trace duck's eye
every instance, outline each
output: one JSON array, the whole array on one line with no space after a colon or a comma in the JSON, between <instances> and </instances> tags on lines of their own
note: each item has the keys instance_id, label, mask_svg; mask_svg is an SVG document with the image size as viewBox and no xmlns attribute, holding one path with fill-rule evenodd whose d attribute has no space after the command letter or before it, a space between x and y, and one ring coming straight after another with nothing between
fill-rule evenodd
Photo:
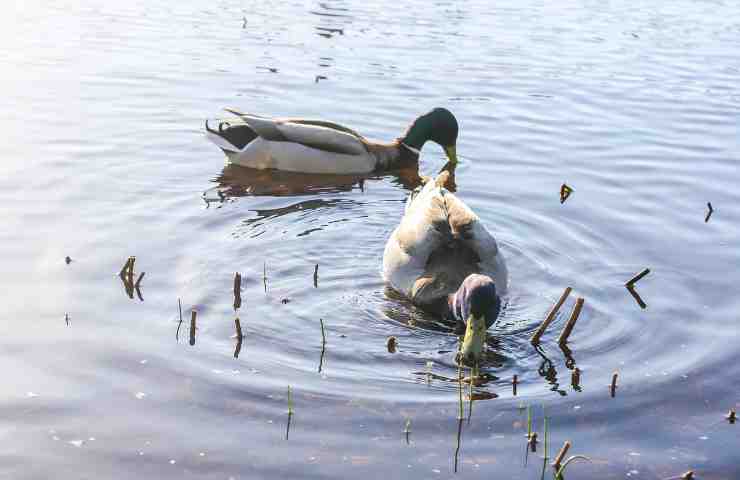
<instances>
[{"instance_id":1,"label":"duck's eye","mask_svg":"<svg viewBox=\"0 0 740 480\"><path fill-rule=\"evenodd\" d=\"M447 223L441 222L435 222L434 221L433 226L437 232L444 233L448 231L449 231L449 226Z\"/></svg>"}]
</instances>

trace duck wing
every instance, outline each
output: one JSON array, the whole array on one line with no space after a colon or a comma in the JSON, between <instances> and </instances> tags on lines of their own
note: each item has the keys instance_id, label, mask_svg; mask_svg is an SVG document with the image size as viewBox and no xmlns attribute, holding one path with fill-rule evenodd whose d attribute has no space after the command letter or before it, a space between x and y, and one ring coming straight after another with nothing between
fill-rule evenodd
<instances>
[{"instance_id":1,"label":"duck wing","mask_svg":"<svg viewBox=\"0 0 740 480\"><path fill-rule=\"evenodd\" d=\"M457 289L462 281L471 273L482 273L492 276L503 293L507 283L507 271L495 239L472 210L453 194L439 185L446 179L438 177L439 182L429 179L425 185L410 196L402 220L389 239L384 254L384 277L396 289L402 292L418 304L430 304Z\"/></svg>"},{"instance_id":2,"label":"duck wing","mask_svg":"<svg viewBox=\"0 0 740 480\"><path fill-rule=\"evenodd\" d=\"M318 120L296 119L275 119L240 112L234 109L226 109L226 111L237 116L265 140L277 142L291 142L298 143L311 148L333 153L353 155L367 154L364 138L355 131L332 122Z\"/></svg>"}]
</instances>

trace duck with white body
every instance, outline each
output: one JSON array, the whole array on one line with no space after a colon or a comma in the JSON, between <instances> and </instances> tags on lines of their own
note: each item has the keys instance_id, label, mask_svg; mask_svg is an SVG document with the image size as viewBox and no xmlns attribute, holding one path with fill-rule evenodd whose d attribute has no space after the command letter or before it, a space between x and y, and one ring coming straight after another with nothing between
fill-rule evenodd
<instances>
[{"instance_id":1,"label":"duck with white body","mask_svg":"<svg viewBox=\"0 0 740 480\"><path fill-rule=\"evenodd\" d=\"M403 218L388 240L385 248L383 260L383 277L388 284L420 307L439 314L466 329L462 350L463 359L470 364L481 359L487 329L496 321L500 307L500 298L506 291L508 278L506 266L496 241L474 212L456 196L443 187L449 179L449 172L443 172L434 180L429 180L408 198Z\"/></svg>"}]
</instances>

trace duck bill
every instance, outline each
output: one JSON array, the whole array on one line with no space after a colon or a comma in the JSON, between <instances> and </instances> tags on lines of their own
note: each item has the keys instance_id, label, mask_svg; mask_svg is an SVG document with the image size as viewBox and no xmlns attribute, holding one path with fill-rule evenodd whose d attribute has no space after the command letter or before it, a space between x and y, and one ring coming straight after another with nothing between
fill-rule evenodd
<instances>
[{"instance_id":1,"label":"duck bill","mask_svg":"<svg viewBox=\"0 0 740 480\"><path fill-rule=\"evenodd\" d=\"M443 147L447 157L450 163L454 165L457 164L458 160L457 161L456 147L455 145L451 145L449 146Z\"/></svg>"},{"instance_id":2,"label":"duck bill","mask_svg":"<svg viewBox=\"0 0 740 480\"><path fill-rule=\"evenodd\" d=\"M463 361L468 364L474 364L480 361L483 353L487 332L485 320L483 317L477 317L471 313L468 317L466 323L466 329L462 347L461 354Z\"/></svg>"}]
</instances>

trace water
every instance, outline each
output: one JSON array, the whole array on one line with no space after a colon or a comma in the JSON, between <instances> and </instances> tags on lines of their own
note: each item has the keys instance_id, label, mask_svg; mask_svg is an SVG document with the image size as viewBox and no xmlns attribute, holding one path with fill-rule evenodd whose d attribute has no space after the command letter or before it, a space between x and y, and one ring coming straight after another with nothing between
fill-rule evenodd
<instances>
[{"instance_id":1,"label":"water","mask_svg":"<svg viewBox=\"0 0 740 480\"><path fill-rule=\"evenodd\" d=\"M497 377L479 391L497 394L497 399L475 402L471 425L462 425L457 475L467 478L541 478L543 444L525 460L526 405L531 405L542 440L542 405L550 418L550 457L566 438L594 463L570 465L567 478L668 478L692 468L705 479L738 478L737 428L722 417L740 404L737 314L739 196L740 8L731 2L648 2L624 5L590 1L489 3L237 2L215 2L27 2L8 5L2 19L0 124L4 133L0 194L3 309L0 318L2 476L9 478L312 478L454 478L458 399L453 358L457 340L445 328L385 290L379 274L384 243L401 216L403 201L417 180L413 172L358 178L266 174L225 167L223 155L202 136L203 121L226 105L261 114L306 116L342 122L373 138L395 139L413 118L437 105L451 109L460 121L458 195L475 210L498 239L510 270L510 292L484 370ZM555 339L577 295L587 300L569 346L582 373L581 392L570 386L570 371ZM545 360L526 341L568 284L575 291L542 343ZM130 298L117 274L128 256L136 255L136 271L146 271L139 297ZM236 270L244 276L240 317L245 336L236 359L232 283ZM441 148L427 144L420 167L422 174L435 173L445 162ZM646 266L652 270L636 287L648 307L642 311L622 284ZM198 309L196 344L189 345L189 309ZM294 412L287 441L287 385L292 386ZM575 189L562 206L557 194L563 181ZM620 374L616 397L610 399L608 385L614 370ZM386 337L398 337L398 353L387 353ZM319 318L326 322L326 348L322 356ZM186 316L177 340L179 297ZM512 396L511 376L519 375L518 396ZM706 202L716 210L705 224Z\"/></svg>"}]
</instances>

